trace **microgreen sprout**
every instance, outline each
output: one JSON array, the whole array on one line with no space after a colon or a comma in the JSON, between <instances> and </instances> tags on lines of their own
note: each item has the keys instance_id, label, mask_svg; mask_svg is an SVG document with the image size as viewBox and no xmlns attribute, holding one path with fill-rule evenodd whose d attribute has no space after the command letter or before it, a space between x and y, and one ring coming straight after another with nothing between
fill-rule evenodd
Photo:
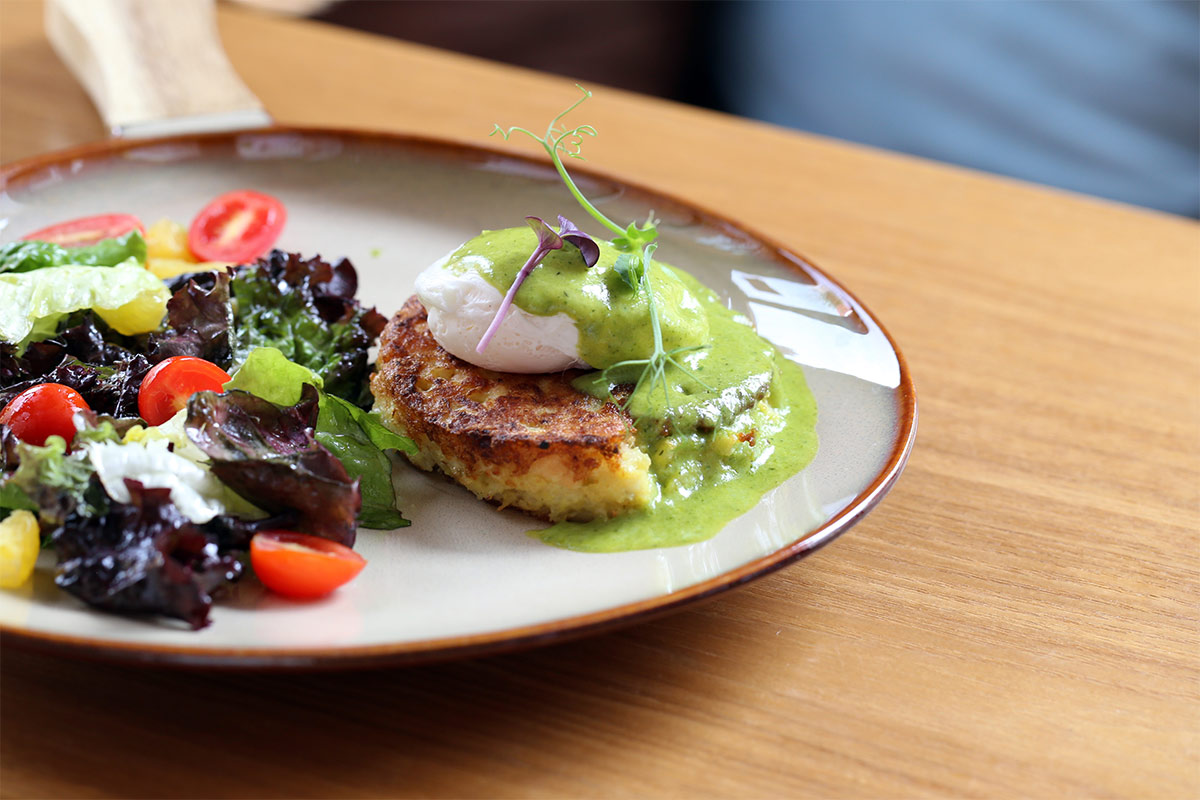
<instances>
[{"instance_id":1,"label":"microgreen sprout","mask_svg":"<svg viewBox=\"0 0 1200 800\"><path fill-rule=\"evenodd\" d=\"M631 394L623 404L627 411L634 395L646 384L648 396L660 385L669 409L670 395L666 372L667 366L671 364L705 388L710 388L676 358L686 352L702 349L705 345L682 347L667 351L664 346L660 318L652 285L652 257L657 248L657 229L653 214L641 226L631 222L624 228L597 209L580 191L564 165L563 157L584 160L581 153L584 137L597 137L596 128L586 124L569 127L563 119L592 96L591 92L577 85L583 96L552 119L542 136L522 127L502 128L495 124L489 135L500 134L506 142L514 133L524 134L542 145L572 196L595 220L615 234L612 244L623 252L614 266L615 271L632 290L642 292L647 301L653 337L653 351L647 358L629 360L610 365L601 371L601 377L611 385L613 372L619 369L641 366L642 370ZM523 280L524 268L514 283L515 288ZM514 287L508 294L515 294Z\"/></svg>"},{"instance_id":2,"label":"microgreen sprout","mask_svg":"<svg viewBox=\"0 0 1200 800\"><path fill-rule=\"evenodd\" d=\"M562 249L566 242L579 249L586 268L594 266L599 257L599 247L592 238L575 226L571 221L560 215L558 219L560 229L557 233L541 218L534 216L527 216L525 220L538 236L538 244L512 283L488 328L476 348L476 352L483 353L509 312L517 291L529 275L551 251Z\"/></svg>"}]
</instances>

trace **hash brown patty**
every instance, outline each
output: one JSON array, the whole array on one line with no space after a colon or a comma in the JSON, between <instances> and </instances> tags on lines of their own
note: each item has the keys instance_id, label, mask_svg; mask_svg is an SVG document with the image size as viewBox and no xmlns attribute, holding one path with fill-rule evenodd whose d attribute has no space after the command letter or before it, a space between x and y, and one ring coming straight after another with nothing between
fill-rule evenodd
<instances>
[{"instance_id":1,"label":"hash brown patty","mask_svg":"<svg viewBox=\"0 0 1200 800\"><path fill-rule=\"evenodd\" d=\"M408 457L419 469L442 471L481 498L505 507L513 506L549 521L607 518L647 505L654 493L649 457L636 446L633 420L616 405L579 392L570 383L581 371L534 375L491 372L457 358L440 347L428 330L426 310L414 295L395 315L383 332L371 388L385 425L415 441L419 453Z\"/></svg>"}]
</instances>

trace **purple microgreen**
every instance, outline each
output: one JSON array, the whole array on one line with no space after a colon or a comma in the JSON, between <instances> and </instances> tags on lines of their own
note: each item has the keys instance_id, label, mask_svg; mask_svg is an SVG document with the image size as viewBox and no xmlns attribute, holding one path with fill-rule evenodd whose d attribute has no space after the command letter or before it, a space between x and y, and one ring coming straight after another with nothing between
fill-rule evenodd
<instances>
[{"instance_id":1,"label":"purple microgreen","mask_svg":"<svg viewBox=\"0 0 1200 800\"><path fill-rule=\"evenodd\" d=\"M566 241L579 249L586 267L591 269L598 261L600 253L599 245L588 235L563 216L559 215L559 235Z\"/></svg>"},{"instance_id":2,"label":"purple microgreen","mask_svg":"<svg viewBox=\"0 0 1200 800\"><path fill-rule=\"evenodd\" d=\"M477 346L476 352L483 353L508 313L518 290L528 276L552 250L557 250L563 247L564 239L543 220L535 216L527 216L525 220L538 236L538 244L508 290L495 316Z\"/></svg>"}]
</instances>

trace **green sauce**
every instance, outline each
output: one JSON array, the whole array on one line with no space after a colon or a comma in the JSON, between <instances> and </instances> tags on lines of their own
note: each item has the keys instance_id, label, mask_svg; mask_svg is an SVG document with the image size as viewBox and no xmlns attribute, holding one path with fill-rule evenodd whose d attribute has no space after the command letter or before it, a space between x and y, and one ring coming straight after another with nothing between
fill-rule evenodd
<instances>
[{"instance_id":1,"label":"green sauce","mask_svg":"<svg viewBox=\"0 0 1200 800\"><path fill-rule=\"evenodd\" d=\"M755 333L746 318L724 307L719 298L687 273L656 261L652 277L666 348L705 345L679 358L699 381L677 369L668 367L669 404L660 385L652 394L645 386L630 398L629 412L637 421L639 446L649 454L659 494L647 509L612 519L584 523L560 522L529 534L551 545L587 552L612 552L689 544L710 538L733 519L751 509L765 493L805 467L817 453L816 406L801 369ZM569 246L548 256L516 293L515 304L534 315L568 314L578 325L580 357L598 368L648 355L653 346L646 300L633 292L612 269L620 253L608 243L602 243L598 265L586 270L577 250ZM485 232L456 251L446 266L455 272L476 271L501 292L505 293L537 242L531 229L517 228ZM605 398L612 387L594 371L575 380L576 389ZM640 366L614 377L614 383L634 383Z\"/></svg>"},{"instance_id":2,"label":"green sauce","mask_svg":"<svg viewBox=\"0 0 1200 800\"><path fill-rule=\"evenodd\" d=\"M564 311L575 320L579 335L580 357L597 370L628 359L643 357L652 350L652 335L646 298L629 287L612 268L622 253L608 243L600 241L600 259L592 269L586 269L578 250L572 244L550 253L522 284L514 299L516 305L531 314L547 317ZM538 242L532 229L524 227L485 232L464 244L449 260L447 268L460 274L475 270L502 293L506 293ZM679 279L669 276L654 285L666 349L705 344L709 338L708 320L698 301Z\"/></svg>"},{"instance_id":3,"label":"green sauce","mask_svg":"<svg viewBox=\"0 0 1200 800\"><path fill-rule=\"evenodd\" d=\"M591 552L613 552L690 544L711 538L729 522L754 507L763 495L805 467L817 453L816 406L799 368L781 356L767 401L769 408L760 402L752 411L738 415L732 426L709 433L694 432L654 438L643 433L641 443L651 454L652 471L661 488L661 496L648 509L612 519L584 523L562 522L529 533L543 542L568 549ZM738 440L736 434L750 427L758 428L754 444Z\"/></svg>"}]
</instances>

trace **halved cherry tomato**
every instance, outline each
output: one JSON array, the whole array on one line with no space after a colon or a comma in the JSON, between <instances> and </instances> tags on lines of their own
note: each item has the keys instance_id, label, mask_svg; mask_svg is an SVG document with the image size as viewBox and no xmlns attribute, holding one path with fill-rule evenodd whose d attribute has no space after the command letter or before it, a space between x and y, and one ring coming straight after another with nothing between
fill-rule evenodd
<instances>
[{"instance_id":1,"label":"halved cherry tomato","mask_svg":"<svg viewBox=\"0 0 1200 800\"><path fill-rule=\"evenodd\" d=\"M49 436L58 435L70 443L76 432L73 417L76 411L89 409L87 402L75 389L58 383L43 383L26 390L15 397L0 412L0 423L10 428L18 439L29 444L43 446Z\"/></svg>"},{"instance_id":2,"label":"halved cherry tomato","mask_svg":"<svg viewBox=\"0 0 1200 800\"><path fill-rule=\"evenodd\" d=\"M250 545L251 564L260 581L269 589L284 596L299 599L310 599L325 596L352 579L365 567L366 561L350 548L323 538L285 531L264 531L254 535Z\"/></svg>"},{"instance_id":3,"label":"halved cherry tomato","mask_svg":"<svg viewBox=\"0 0 1200 800\"><path fill-rule=\"evenodd\" d=\"M51 242L67 247L78 247L92 245L104 239L117 237L135 230L145 233L144 225L135 217L127 214L105 214L75 219L47 227L26 235L21 239Z\"/></svg>"},{"instance_id":4,"label":"halved cherry tomato","mask_svg":"<svg viewBox=\"0 0 1200 800\"><path fill-rule=\"evenodd\" d=\"M277 239L286 221L286 212L282 203L272 196L257 192L243 190L224 194L209 203L192 221L188 234L189 248L201 260L244 263L259 257L269 249Z\"/></svg>"},{"instance_id":5,"label":"halved cherry tomato","mask_svg":"<svg viewBox=\"0 0 1200 800\"><path fill-rule=\"evenodd\" d=\"M196 357L179 356L166 359L155 366L145 375L139 390L138 401L139 413L150 425L158 425L167 421L186 405L191 396L197 392L209 390L219 392L230 379L230 375L214 363Z\"/></svg>"}]
</instances>

